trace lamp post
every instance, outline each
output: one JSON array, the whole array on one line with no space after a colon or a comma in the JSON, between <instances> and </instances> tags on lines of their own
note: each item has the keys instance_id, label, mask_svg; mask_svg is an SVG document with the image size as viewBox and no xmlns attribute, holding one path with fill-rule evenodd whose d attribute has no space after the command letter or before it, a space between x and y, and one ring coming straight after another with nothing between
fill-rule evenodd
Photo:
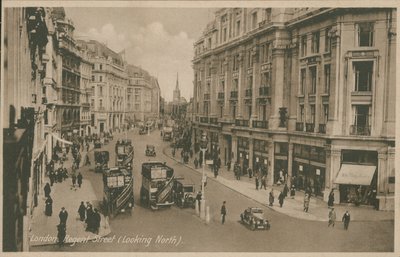
<instances>
[{"instance_id":1,"label":"lamp post","mask_svg":"<svg viewBox=\"0 0 400 257\"><path fill-rule=\"evenodd\" d=\"M206 217L206 213L205 202L206 204L205 195L205 181L206 183L205 171L204 167L206 164L205 154L207 150L208 141L206 133L203 133L201 137L200 144L200 149L202 153L203 160L202 175L202 192L200 204L200 217L201 219L205 219Z\"/></svg>"}]
</instances>

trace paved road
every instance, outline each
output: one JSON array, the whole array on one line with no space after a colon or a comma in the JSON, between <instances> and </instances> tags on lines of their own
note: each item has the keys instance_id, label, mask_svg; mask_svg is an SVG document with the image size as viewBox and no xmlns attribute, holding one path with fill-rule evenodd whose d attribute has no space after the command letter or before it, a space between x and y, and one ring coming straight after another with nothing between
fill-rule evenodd
<instances>
[{"instance_id":1,"label":"paved road","mask_svg":"<svg viewBox=\"0 0 400 257\"><path fill-rule=\"evenodd\" d=\"M136 205L131 217L129 214L120 214L110 221L112 232L103 242L89 242L61 248L54 246L35 247L31 251L56 251L129 252L133 251L154 252L230 251L237 252L325 252L394 251L394 221L374 222L351 222L348 232L343 230L342 224L338 223L335 228L328 228L326 222L306 221L290 217L268 209L264 206L233 191L215 181L209 180L206 190L206 196L211 215L211 222L207 225L196 216L194 209L182 209L174 207L157 211L152 211L139 206L139 193L141 181L140 174L141 163L149 159L165 161L175 169L175 174L193 181L199 187L201 178L199 173L187 168L163 155L162 150L167 144L162 141L158 130L149 135L138 136L137 132L127 134L134 141L135 153L134 171L135 179L135 195ZM239 215L245 208L250 206L263 207L273 226L270 231L252 231L239 223ZM89 171L83 176L91 180L98 198L102 199L102 184L101 175ZM224 225L220 224L219 210L223 200L227 200L227 221ZM155 144L157 153L157 158L144 157L144 153L146 144ZM104 147L110 151L111 161L109 165L113 166L115 159L114 142Z\"/></svg>"}]
</instances>

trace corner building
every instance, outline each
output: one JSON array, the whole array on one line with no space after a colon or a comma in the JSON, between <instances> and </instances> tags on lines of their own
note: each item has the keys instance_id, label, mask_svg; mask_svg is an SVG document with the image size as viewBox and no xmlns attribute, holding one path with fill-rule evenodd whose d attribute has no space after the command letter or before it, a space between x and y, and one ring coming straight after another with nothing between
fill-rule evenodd
<instances>
[{"instance_id":1,"label":"corner building","mask_svg":"<svg viewBox=\"0 0 400 257\"><path fill-rule=\"evenodd\" d=\"M267 181L268 185L276 184L281 168L287 172L288 180L302 190L307 186L311 187L313 194L326 200L332 188L336 189L335 202L363 204L378 204L380 210L394 210L395 169L394 164L395 149L396 35L396 10L392 8L250 8L219 9L194 46L194 99L193 103L194 125L194 143L199 142L202 133L207 132L209 140L209 150L218 152L225 165L229 160L254 169L264 168L268 171Z\"/></svg>"}]
</instances>

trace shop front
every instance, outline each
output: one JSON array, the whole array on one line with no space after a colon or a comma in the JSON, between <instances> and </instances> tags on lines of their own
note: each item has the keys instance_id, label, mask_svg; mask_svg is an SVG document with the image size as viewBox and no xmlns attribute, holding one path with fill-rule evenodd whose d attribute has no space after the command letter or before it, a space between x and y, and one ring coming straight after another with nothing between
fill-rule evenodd
<instances>
[{"instance_id":1,"label":"shop front","mask_svg":"<svg viewBox=\"0 0 400 257\"><path fill-rule=\"evenodd\" d=\"M267 171L268 163L268 141L254 139L253 144L253 170L257 172L257 170L261 172L261 175L266 175Z\"/></svg>"},{"instance_id":2,"label":"shop front","mask_svg":"<svg viewBox=\"0 0 400 257\"><path fill-rule=\"evenodd\" d=\"M325 187L326 169L326 160L325 149L322 147L311 146L305 145L295 144L293 150L293 159L292 172L293 182L298 190L305 190L306 188L310 188L313 194L319 196L323 196L324 191Z\"/></svg>"},{"instance_id":3,"label":"shop front","mask_svg":"<svg viewBox=\"0 0 400 257\"><path fill-rule=\"evenodd\" d=\"M219 138L218 132L210 132L209 135L210 137L211 153L214 157L217 156L219 156L220 153Z\"/></svg>"},{"instance_id":4,"label":"shop front","mask_svg":"<svg viewBox=\"0 0 400 257\"><path fill-rule=\"evenodd\" d=\"M288 168L288 143L280 142L276 142L274 146L274 170L273 183L276 184L280 179L280 172L282 169L283 175L287 174Z\"/></svg>"},{"instance_id":5,"label":"shop front","mask_svg":"<svg viewBox=\"0 0 400 257\"><path fill-rule=\"evenodd\" d=\"M377 152L371 151L364 151L342 150L342 160L340 169L334 182L339 186L340 196L340 203L352 203L356 205L373 205L377 208L377 202L376 198L377 194L377 164L378 160L377 156Z\"/></svg>"},{"instance_id":6,"label":"shop front","mask_svg":"<svg viewBox=\"0 0 400 257\"><path fill-rule=\"evenodd\" d=\"M237 155L238 161L242 169L242 175L247 174L247 169L249 166L249 139L244 137L238 137L237 142L238 147L237 148Z\"/></svg>"}]
</instances>

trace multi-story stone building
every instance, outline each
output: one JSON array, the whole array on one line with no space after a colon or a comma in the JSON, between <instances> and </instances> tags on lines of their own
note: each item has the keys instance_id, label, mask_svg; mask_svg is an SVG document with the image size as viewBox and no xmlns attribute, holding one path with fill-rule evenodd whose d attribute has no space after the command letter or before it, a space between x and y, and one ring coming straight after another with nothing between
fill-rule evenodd
<instances>
[{"instance_id":1,"label":"multi-story stone building","mask_svg":"<svg viewBox=\"0 0 400 257\"><path fill-rule=\"evenodd\" d=\"M127 107L129 111L129 119L135 121L145 121L150 119L155 120L159 118L160 108L160 88L157 79L149 74L148 72L141 68L133 65L127 65L126 71L128 75L129 79L128 90L128 96L132 98L127 103Z\"/></svg>"},{"instance_id":2,"label":"multi-story stone building","mask_svg":"<svg viewBox=\"0 0 400 257\"><path fill-rule=\"evenodd\" d=\"M125 65L122 54L115 52L103 44L95 40L85 41L80 40L79 43L82 49L86 50L89 56L89 60L92 64L91 88L93 93L91 98L92 124L95 127L91 129L93 133L100 133L124 129L125 123L126 104L125 102L128 79L125 69Z\"/></svg>"},{"instance_id":3,"label":"multi-story stone building","mask_svg":"<svg viewBox=\"0 0 400 257\"><path fill-rule=\"evenodd\" d=\"M209 23L200 39L195 43L194 72L194 85L195 141L198 141L202 132L207 132L210 140L210 149L220 153L221 158L226 164L229 160L254 169L265 168L268 172L268 184L273 185L279 178L279 171L283 169L288 175L288 180L300 189L310 186L314 194L326 200L332 188L339 190L335 201L369 204L379 201L379 210L394 210L394 184L395 176L394 161L395 149L395 96L396 10L391 8L280 8L252 9L234 8L217 10L215 19Z\"/></svg>"},{"instance_id":4,"label":"multi-story stone building","mask_svg":"<svg viewBox=\"0 0 400 257\"><path fill-rule=\"evenodd\" d=\"M53 17L56 21L57 25L58 49L58 75L61 79L61 83L58 92L59 95L56 107L57 113L57 129L62 138L73 133L79 134L81 117L80 116L81 107L80 103L81 89L80 82L81 84L81 54L76 41L74 38L74 32L75 28L72 20L67 17L66 16L64 8L55 8L53 12Z\"/></svg>"},{"instance_id":5,"label":"multi-story stone building","mask_svg":"<svg viewBox=\"0 0 400 257\"><path fill-rule=\"evenodd\" d=\"M91 112L90 103L93 94L91 81L92 77L92 64L89 60L89 56L85 50L81 50L81 58L82 56L80 67L80 72L81 76L80 85L81 94L80 99L80 135L83 136L92 134L91 119Z\"/></svg>"},{"instance_id":6,"label":"multi-story stone building","mask_svg":"<svg viewBox=\"0 0 400 257\"><path fill-rule=\"evenodd\" d=\"M33 210L42 198L42 192L46 162L52 157L46 155L47 139L46 126L48 111L46 105L46 83L48 59L44 55L49 38L47 25L53 25L51 18L51 9L29 7L31 8L5 8L4 13L4 60L4 82L2 86L2 104L1 113L3 128L2 140L3 144L3 228L3 251L25 251L29 249L28 237L29 233L29 224Z\"/></svg>"}]
</instances>

